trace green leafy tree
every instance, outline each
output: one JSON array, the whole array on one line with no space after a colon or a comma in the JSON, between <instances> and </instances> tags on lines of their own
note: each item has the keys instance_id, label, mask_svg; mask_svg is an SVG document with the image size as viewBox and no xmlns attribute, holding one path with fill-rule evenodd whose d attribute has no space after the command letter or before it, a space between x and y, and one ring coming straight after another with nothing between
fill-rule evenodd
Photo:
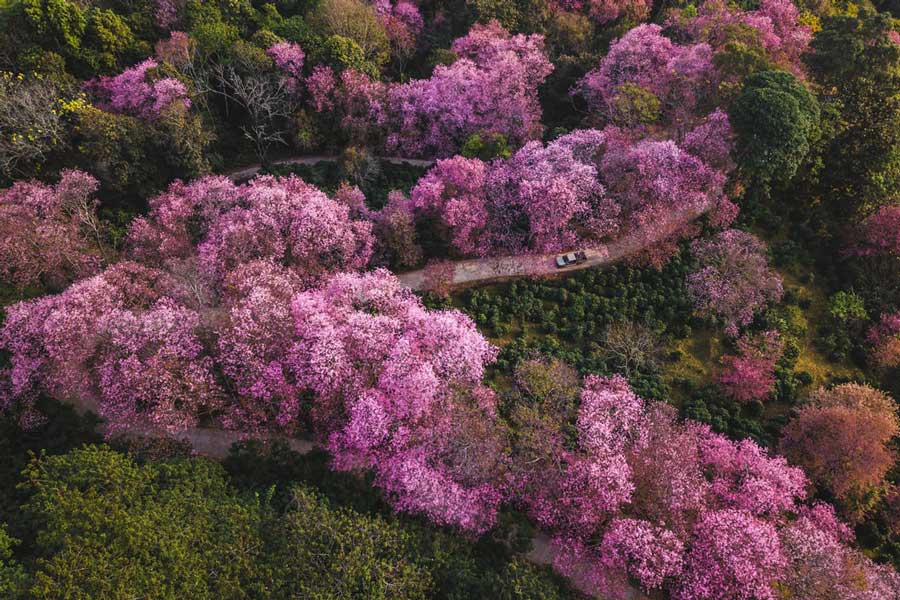
<instances>
[{"instance_id":1,"label":"green leafy tree","mask_svg":"<svg viewBox=\"0 0 900 600\"><path fill-rule=\"evenodd\" d=\"M44 44L51 40L68 50L78 50L81 46L82 39L87 26L87 19L81 8L76 4L67 0L23 0L22 4L26 20Z\"/></svg>"},{"instance_id":2,"label":"green leafy tree","mask_svg":"<svg viewBox=\"0 0 900 600\"><path fill-rule=\"evenodd\" d=\"M842 15L823 18L821 31L817 32L811 43L811 50L807 57L808 71L820 86L819 97L824 106L829 105L829 129L834 130L823 149L822 194L838 218L854 217L868 214L900 190L900 45L891 39L893 24L889 14L877 14L861 8L857 16Z\"/></svg>"},{"instance_id":3,"label":"green leafy tree","mask_svg":"<svg viewBox=\"0 0 900 600\"><path fill-rule=\"evenodd\" d=\"M820 110L816 98L791 74L781 71L764 71L750 76L745 80L743 90L733 105L730 117L737 136L738 163L750 180L766 186L785 183L793 177L819 135Z\"/></svg>"},{"instance_id":4,"label":"green leafy tree","mask_svg":"<svg viewBox=\"0 0 900 600\"><path fill-rule=\"evenodd\" d=\"M0 597L7 598L12 600L20 597L24 590L26 584L27 578L25 571L21 565L15 559L12 552L12 548L19 541L10 537L7 532L5 524L0 523Z\"/></svg>"},{"instance_id":5,"label":"green leafy tree","mask_svg":"<svg viewBox=\"0 0 900 600\"><path fill-rule=\"evenodd\" d=\"M238 499L229 489L222 466L202 459L141 464L104 446L85 446L66 455L37 457L24 469L22 486L31 496L24 508L36 531L35 550L38 560L30 595L41 598L225 598L266 597L267 592L257 579L264 545L259 533L262 512L257 503Z\"/></svg>"}]
</instances>

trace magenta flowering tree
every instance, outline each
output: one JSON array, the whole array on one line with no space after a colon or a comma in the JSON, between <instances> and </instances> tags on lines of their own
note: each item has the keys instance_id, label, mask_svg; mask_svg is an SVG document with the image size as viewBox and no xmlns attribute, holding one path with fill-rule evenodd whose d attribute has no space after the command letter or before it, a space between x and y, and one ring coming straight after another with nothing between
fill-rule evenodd
<instances>
[{"instance_id":1,"label":"magenta flowering tree","mask_svg":"<svg viewBox=\"0 0 900 600\"><path fill-rule=\"evenodd\" d=\"M224 282L226 275L241 265L261 259L272 260L289 268L307 284L311 285L329 273L364 268L371 256L373 244L370 222L351 219L349 206L328 197L316 188L293 176L282 179L265 175L238 187L225 177L206 177L187 184L175 181L166 192L150 200L150 214L133 222L128 240L135 257L158 265L168 260L196 257L200 272L218 284Z\"/></svg>"},{"instance_id":2,"label":"magenta flowering tree","mask_svg":"<svg viewBox=\"0 0 900 600\"><path fill-rule=\"evenodd\" d=\"M712 61L712 49L705 43L683 46L674 43L662 34L662 27L654 24L643 24L629 31L613 43L597 69L590 72L576 86L576 91L582 94L590 107L615 123L629 128L652 127L679 138L705 114L704 109L711 106L719 78Z\"/></svg>"},{"instance_id":3,"label":"magenta flowering tree","mask_svg":"<svg viewBox=\"0 0 900 600\"><path fill-rule=\"evenodd\" d=\"M147 119L154 119L171 106L179 106L187 110L191 105L186 86L180 81L171 77L153 78L151 72L159 66L155 59L149 58L113 77L101 77L86 83L86 87L97 99L98 106L104 110L120 113L127 113Z\"/></svg>"},{"instance_id":4,"label":"magenta flowering tree","mask_svg":"<svg viewBox=\"0 0 900 600\"><path fill-rule=\"evenodd\" d=\"M457 156L452 158L440 160L419 180L411 191L409 206L418 219L432 219L440 223L447 233L449 246L459 255L487 255L493 247L488 221L490 217L487 194L485 187L489 166L481 160Z\"/></svg>"},{"instance_id":5,"label":"magenta flowering tree","mask_svg":"<svg viewBox=\"0 0 900 600\"><path fill-rule=\"evenodd\" d=\"M679 239L695 234L692 218L719 204L723 196L724 175L670 141L655 141L645 140L632 144L625 140L611 136L600 166L600 173L608 194L620 205L625 227L637 234L635 239L642 241L635 251L643 250L645 260L659 267L677 250L676 244Z\"/></svg>"},{"instance_id":6,"label":"magenta flowering tree","mask_svg":"<svg viewBox=\"0 0 900 600\"><path fill-rule=\"evenodd\" d=\"M761 0L758 9L747 11L721 0L707 0L699 5L696 15L687 16L680 10L673 11L668 24L676 27L697 42L709 44L716 52L723 52L729 42L736 42L761 48L770 63L791 71L798 77L803 77L801 57L812 38L812 32L809 27L800 23L800 15L796 5L789 0Z\"/></svg>"},{"instance_id":7,"label":"magenta flowering tree","mask_svg":"<svg viewBox=\"0 0 900 600\"><path fill-rule=\"evenodd\" d=\"M718 382L731 397L740 402L747 402L766 399L773 390L775 382L774 368L782 354L784 344L777 331L768 331L753 335L744 335L736 341L738 355L727 355L722 358L724 369L718 378Z\"/></svg>"},{"instance_id":8,"label":"magenta flowering tree","mask_svg":"<svg viewBox=\"0 0 900 600\"><path fill-rule=\"evenodd\" d=\"M223 395L213 375L211 358L206 356L198 335L201 317L194 311L184 307L167 298L162 298L147 310L137 313L127 308L104 314L98 320L99 329L96 333L102 340L94 375L100 392L100 415L107 419L110 434L144 425L170 432L178 432L195 425L201 416L208 415L220 405Z\"/></svg>"},{"instance_id":9,"label":"magenta flowering tree","mask_svg":"<svg viewBox=\"0 0 900 600\"><path fill-rule=\"evenodd\" d=\"M900 205L888 205L882 207L864 221L862 225L861 240L851 249L852 253L863 256L882 256L887 255L900 256Z\"/></svg>"},{"instance_id":10,"label":"magenta flowering tree","mask_svg":"<svg viewBox=\"0 0 900 600\"><path fill-rule=\"evenodd\" d=\"M414 3L404 0L393 3L388 0L379 0L374 3L376 12L384 27L391 44L394 55L404 59L412 55L416 48L418 40L424 29L424 21L418 7Z\"/></svg>"},{"instance_id":11,"label":"magenta flowering tree","mask_svg":"<svg viewBox=\"0 0 900 600\"><path fill-rule=\"evenodd\" d=\"M680 575L683 569L684 551L684 543L672 532L643 520L627 518L619 518L612 521L603 536L600 553L604 567L614 571L621 571L639 582L643 590L648 591L662 588L667 580L671 580Z\"/></svg>"},{"instance_id":12,"label":"magenta flowering tree","mask_svg":"<svg viewBox=\"0 0 900 600\"><path fill-rule=\"evenodd\" d=\"M900 575L885 565L876 565L860 552L847 545L854 538L851 530L837 519L831 506L819 503L801 510L796 519L780 530L781 545L788 561L780 586L792 597L801 598L837 597L858 600L890 600L897 597L897 592L900 588Z\"/></svg>"},{"instance_id":13,"label":"magenta flowering tree","mask_svg":"<svg viewBox=\"0 0 900 600\"><path fill-rule=\"evenodd\" d=\"M513 251L523 248L533 252L544 253L568 250L586 242L596 242L618 229L620 206L606 195L606 191L598 180L596 167L582 147L582 134L577 131L543 145L539 142L529 142L507 161L494 163L488 182L492 216L493 242L497 247ZM523 222L529 227L526 231L519 231Z\"/></svg>"},{"instance_id":14,"label":"magenta flowering tree","mask_svg":"<svg viewBox=\"0 0 900 600\"><path fill-rule=\"evenodd\" d=\"M270 56L278 69L283 72L288 86L291 90L296 90L302 80L305 54L301 47L295 43L282 41L273 45L266 50L267 55Z\"/></svg>"},{"instance_id":15,"label":"magenta flowering tree","mask_svg":"<svg viewBox=\"0 0 900 600\"><path fill-rule=\"evenodd\" d=\"M892 367L900 365L900 313L886 313L881 315L879 322L872 326L869 330L866 338L871 346L872 357L877 365L884 367Z\"/></svg>"},{"instance_id":16,"label":"magenta flowering tree","mask_svg":"<svg viewBox=\"0 0 900 600\"><path fill-rule=\"evenodd\" d=\"M337 469L371 468L375 471L377 483L385 488L399 509L426 514L437 523L456 525L479 533L492 525L503 492L500 480L495 475L502 458L492 429L477 422L495 419L494 396L479 386L485 364L493 360L497 351L477 331L472 320L455 311L427 312L418 300L388 272L380 270L363 275L338 274L321 289L299 293L292 301L294 332L290 353L291 368L299 388L313 395L313 416L321 432L333 432L327 436ZM478 419L464 417L473 410Z\"/></svg>"},{"instance_id":17,"label":"magenta flowering tree","mask_svg":"<svg viewBox=\"0 0 900 600\"><path fill-rule=\"evenodd\" d=\"M164 273L129 262L119 262L99 274L75 283L62 293L16 304L7 308L7 317L0 332L0 345L10 353L10 368L3 374L0 395L5 408L29 409L38 395L43 394L58 399L75 398L103 411L94 366L99 358L105 338L102 319L125 310L139 312L147 309L160 298L159 288L163 285Z\"/></svg>"},{"instance_id":18,"label":"magenta flowering tree","mask_svg":"<svg viewBox=\"0 0 900 600\"><path fill-rule=\"evenodd\" d=\"M694 241L692 249L701 266L688 276L686 283L696 311L701 315L721 321L726 325L726 334L737 336L738 328L751 322L755 313L771 302L776 302L781 298L783 291L781 278L768 267L765 244L751 234L733 229L720 232L712 238Z\"/></svg>"},{"instance_id":19,"label":"magenta flowering tree","mask_svg":"<svg viewBox=\"0 0 900 600\"><path fill-rule=\"evenodd\" d=\"M290 306L293 296L303 288L301 278L291 270L270 260L260 260L241 265L227 275L223 288L222 302L225 314L216 327L215 360L235 392L222 410L222 422L228 428L252 433L263 432L275 427L290 431L296 431L301 398L290 368L289 351L293 337L293 320Z\"/></svg>"},{"instance_id":20,"label":"magenta flowering tree","mask_svg":"<svg viewBox=\"0 0 900 600\"><path fill-rule=\"evenodd\" d=\"M469 136L475 133L495 133L504 135L512 145L517 146L541 134L540 115L537 88L553 69L545 53L543 35L511 35L494 21L486 25L474 25L468 35L455 41L451 49L460 57L450 66L438 65L429 79L415 80L390 88L389 99L392 121L388 128L387 150L410 156L447 156L461 146Z\"/></svg>"},{"instance_id":21,"label":"magenta flowering tree","mask_svg":"<svg viewBox=\"0 0 900 600\"><path fill-rule=\"evenodd\" d=\"M100 222L96 213L97 201L93 198L99 184L96 179L81 171L63 171L57 185L47 185L36 182L17 182L10 188L0 192L0 281L17 288L40 287L59 288L75 279L94 273L104 262L105 252Z\"/></svg>"},{"instance_id":22,"label":"magenta flowering tree","mask_svg":"<svg viewBox=\"0 0 900 600\"><path fill-rule=\"evenodd\" d=\"M598 179L593 159L603 136L588 136L577 130L544 146L539 142L529 142L508 160L496 160L488 164L476 159L457 157L441 160L413 187L409 205L420 221L426 220L439 224L435 236L443 233L452 249L459 254L483 256L528 252L542 253L568 250L585 243L595 242L616 231L618 226L620 205L608 197Z\"/></svg>"},{"instance_id":23,"label":"magenta flowering tree","mask_svg":"<svg viewBox=\"0 0 900 600\"><path fill-rule=\"evenodd\" d=\"M707 511L702 514L695 528L693 543L686 559L687 566L674 596L681 600L716 600L724 598L739 600L776 600L774 586L783 574L787 563L775 526L745 511L733 509Z\"/></svg>"}]
</instances>

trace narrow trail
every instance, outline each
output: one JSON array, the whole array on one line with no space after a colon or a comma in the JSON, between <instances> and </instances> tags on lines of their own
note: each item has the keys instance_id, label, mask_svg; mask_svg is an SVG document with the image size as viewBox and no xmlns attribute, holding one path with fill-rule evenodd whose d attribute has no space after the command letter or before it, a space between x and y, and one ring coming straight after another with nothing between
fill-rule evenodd
<instances>
[{"instance_id":1,"label":"narrow trail","mask_svg":"<svg viewBox=\"0 0 900 600\"><path fill-rule=\"evenodd\" d=\"M453 274L450 288L456 289L502 281L520 277L554 276L589 268L610 265L636 254L646 248L664 240L680 229L712 209L712 202L676 213L667 223L656 223L651 227L635 230L609 243L583 249L588 259L579 264L558 268L554 260L561 253L533 255L519 255L462 260L453 262ZM409 288L420 291L429 288L425 268L397 274L398 279Z\"/></svg>"},{"instance_id":2,"label":"narrow trail","mask_svg":"<svg viewBox=\"0 0 900 600\"><path fill-rule=\"evenodd\" d=\"M304 165L312 165L322 162L337 162L341 157L334 155L311 155L309 156L297 156L276 160L271 163L271 166ZM221 175L224 175L235 181L245 180L254 176L262 169L262 165L258 164L253 164L224 171ZM384 156L378 156L377 159L383 162L394 164L407 164L415 166L428 168L434 164L435 160L418 159L402 157Z\"/></svg>"},{"instance_id":3,"label":"narrow trail","mask_svg":"<svg viewBox=\"0 0 900 600\"><path fill-rule=\"evenodd\" d=\"M211 428L189 428L174 434L156 428L148 427L133 427L117 434L127 439L137 440L141 438L168 439L190 444L193 454L217 460L222 460L228 457L232 444L249 439L233 431ZM556 552L551 542L551 536L539 530L532 540L532 548L525 556L530 561L538 565L552 566ZM249 438L263 441L272 441L277 440L286 442L291 449L301 454L307 454L320 446L314 441L276 435L256 435ZM586 577L581 577L577 573L582 572L587 573L591 568L586 562L582 568L576 568L576 575L568 579L571 585L587 596L599 600L606 599L593 591ZM93 412L98 415L98 405L95 399L80 399L70 402L79 413ZM634 590L627 600L648 600L645 596ZM102 424L99 431L106 433L106 428Z\"/></svg>"},{"instance_id":4,"label":"narrow trail","mask_svg":"<svg viewBox=\"0 0 900 600\"><path fill-rule=\"evenodd\" d=\"M459 288L523 277L559 275L574 271L612 264L633 255L647 247L661 241L711 209L713 205L709 204L683 211L667 222L644 230L637 230L607 244L585 249L587 260L580 264L558 269L555 264L556 254L526 255L466 260L455 262L451 287ZM248 438L236 432L213 428L189 428L174 434L149 426L132 428L119 434L127 438L167 438L189 444L196 455L220 460L226 458L233 444ZM531 562L541 565L552 565L556 552L547 533L539 531L532 540L532 548L526 555ZM576 566L575 573L569 580L572 585L587 596L603 600L591 587L587 575L591 567L586 561L581 569ZM304 455L318 447L314 441L273 435L256 435L252 439L267 440L283 440L295 451ZM426 286L425 268L398 274L398 279L413 290L423 290ZM303 156L274 161L274 165L307 164L337 160L336 156ZM228 177L237 180L250 178L261 169L260 165L252 165L223 173ZM77 399L71 403L81 412L91 411L99 414L96 399ZM396 164L405 163L426 167L432 165L433 161L395 157L381 157L385 161ZM648 600L638 589L632 589L627 600Z\"/></svg>"}]
</instances>

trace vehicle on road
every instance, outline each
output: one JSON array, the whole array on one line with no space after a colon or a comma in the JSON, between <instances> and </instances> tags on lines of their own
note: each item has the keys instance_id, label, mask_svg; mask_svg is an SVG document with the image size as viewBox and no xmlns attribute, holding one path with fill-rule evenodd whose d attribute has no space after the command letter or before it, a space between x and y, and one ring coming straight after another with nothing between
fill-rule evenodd
<instances>
[{"instance_id":1,"label":"vehicle on road","mask_svg":"<svg viewBox=\"0 0 900 600\"><path fill-rule=\"evenodd\" d=\"M587 260L586 253L583 251L578 251L557 256L556 263L557 268L562 268L581 263Z\"/></svg>"}]
</instances>

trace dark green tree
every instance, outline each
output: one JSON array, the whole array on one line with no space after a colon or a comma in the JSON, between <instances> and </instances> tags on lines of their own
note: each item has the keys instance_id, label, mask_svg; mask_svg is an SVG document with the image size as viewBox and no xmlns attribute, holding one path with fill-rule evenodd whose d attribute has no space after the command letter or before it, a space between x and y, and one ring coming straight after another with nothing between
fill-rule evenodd
<instances>
[{"instance_id":1,"label":"dark green tree","mask_svg":"<svg viewBox=\"0 0 900 600\"><path fill-rule=\"evenodd\" d=\"M750 181L766 187L786 183L795 175L811 147L819 137L820 110L817 100L809 90L791 74L783 71L763 71L746 77L742 91L732 106L730 117L737 136L737 154L740 168Z\"/></svg>"},{"instance_id":2,"label":"dark green tree","mask_svg":"<svg viewBox=\"0 0 900 600\"><path fill-rule=\"evenodd\" d=\"M837 16L825 18L819 31L811 42L811 50L806 59L809 72L818 85L820 102L830 108L822 113L830 116L827 129L834 131L823 147L822 196L838 218L858 217L869 213L900 190L900 46L890 38L893 26L889 13L877 14L862 8L857 16Z\"/></svg>"}]
</instances>

